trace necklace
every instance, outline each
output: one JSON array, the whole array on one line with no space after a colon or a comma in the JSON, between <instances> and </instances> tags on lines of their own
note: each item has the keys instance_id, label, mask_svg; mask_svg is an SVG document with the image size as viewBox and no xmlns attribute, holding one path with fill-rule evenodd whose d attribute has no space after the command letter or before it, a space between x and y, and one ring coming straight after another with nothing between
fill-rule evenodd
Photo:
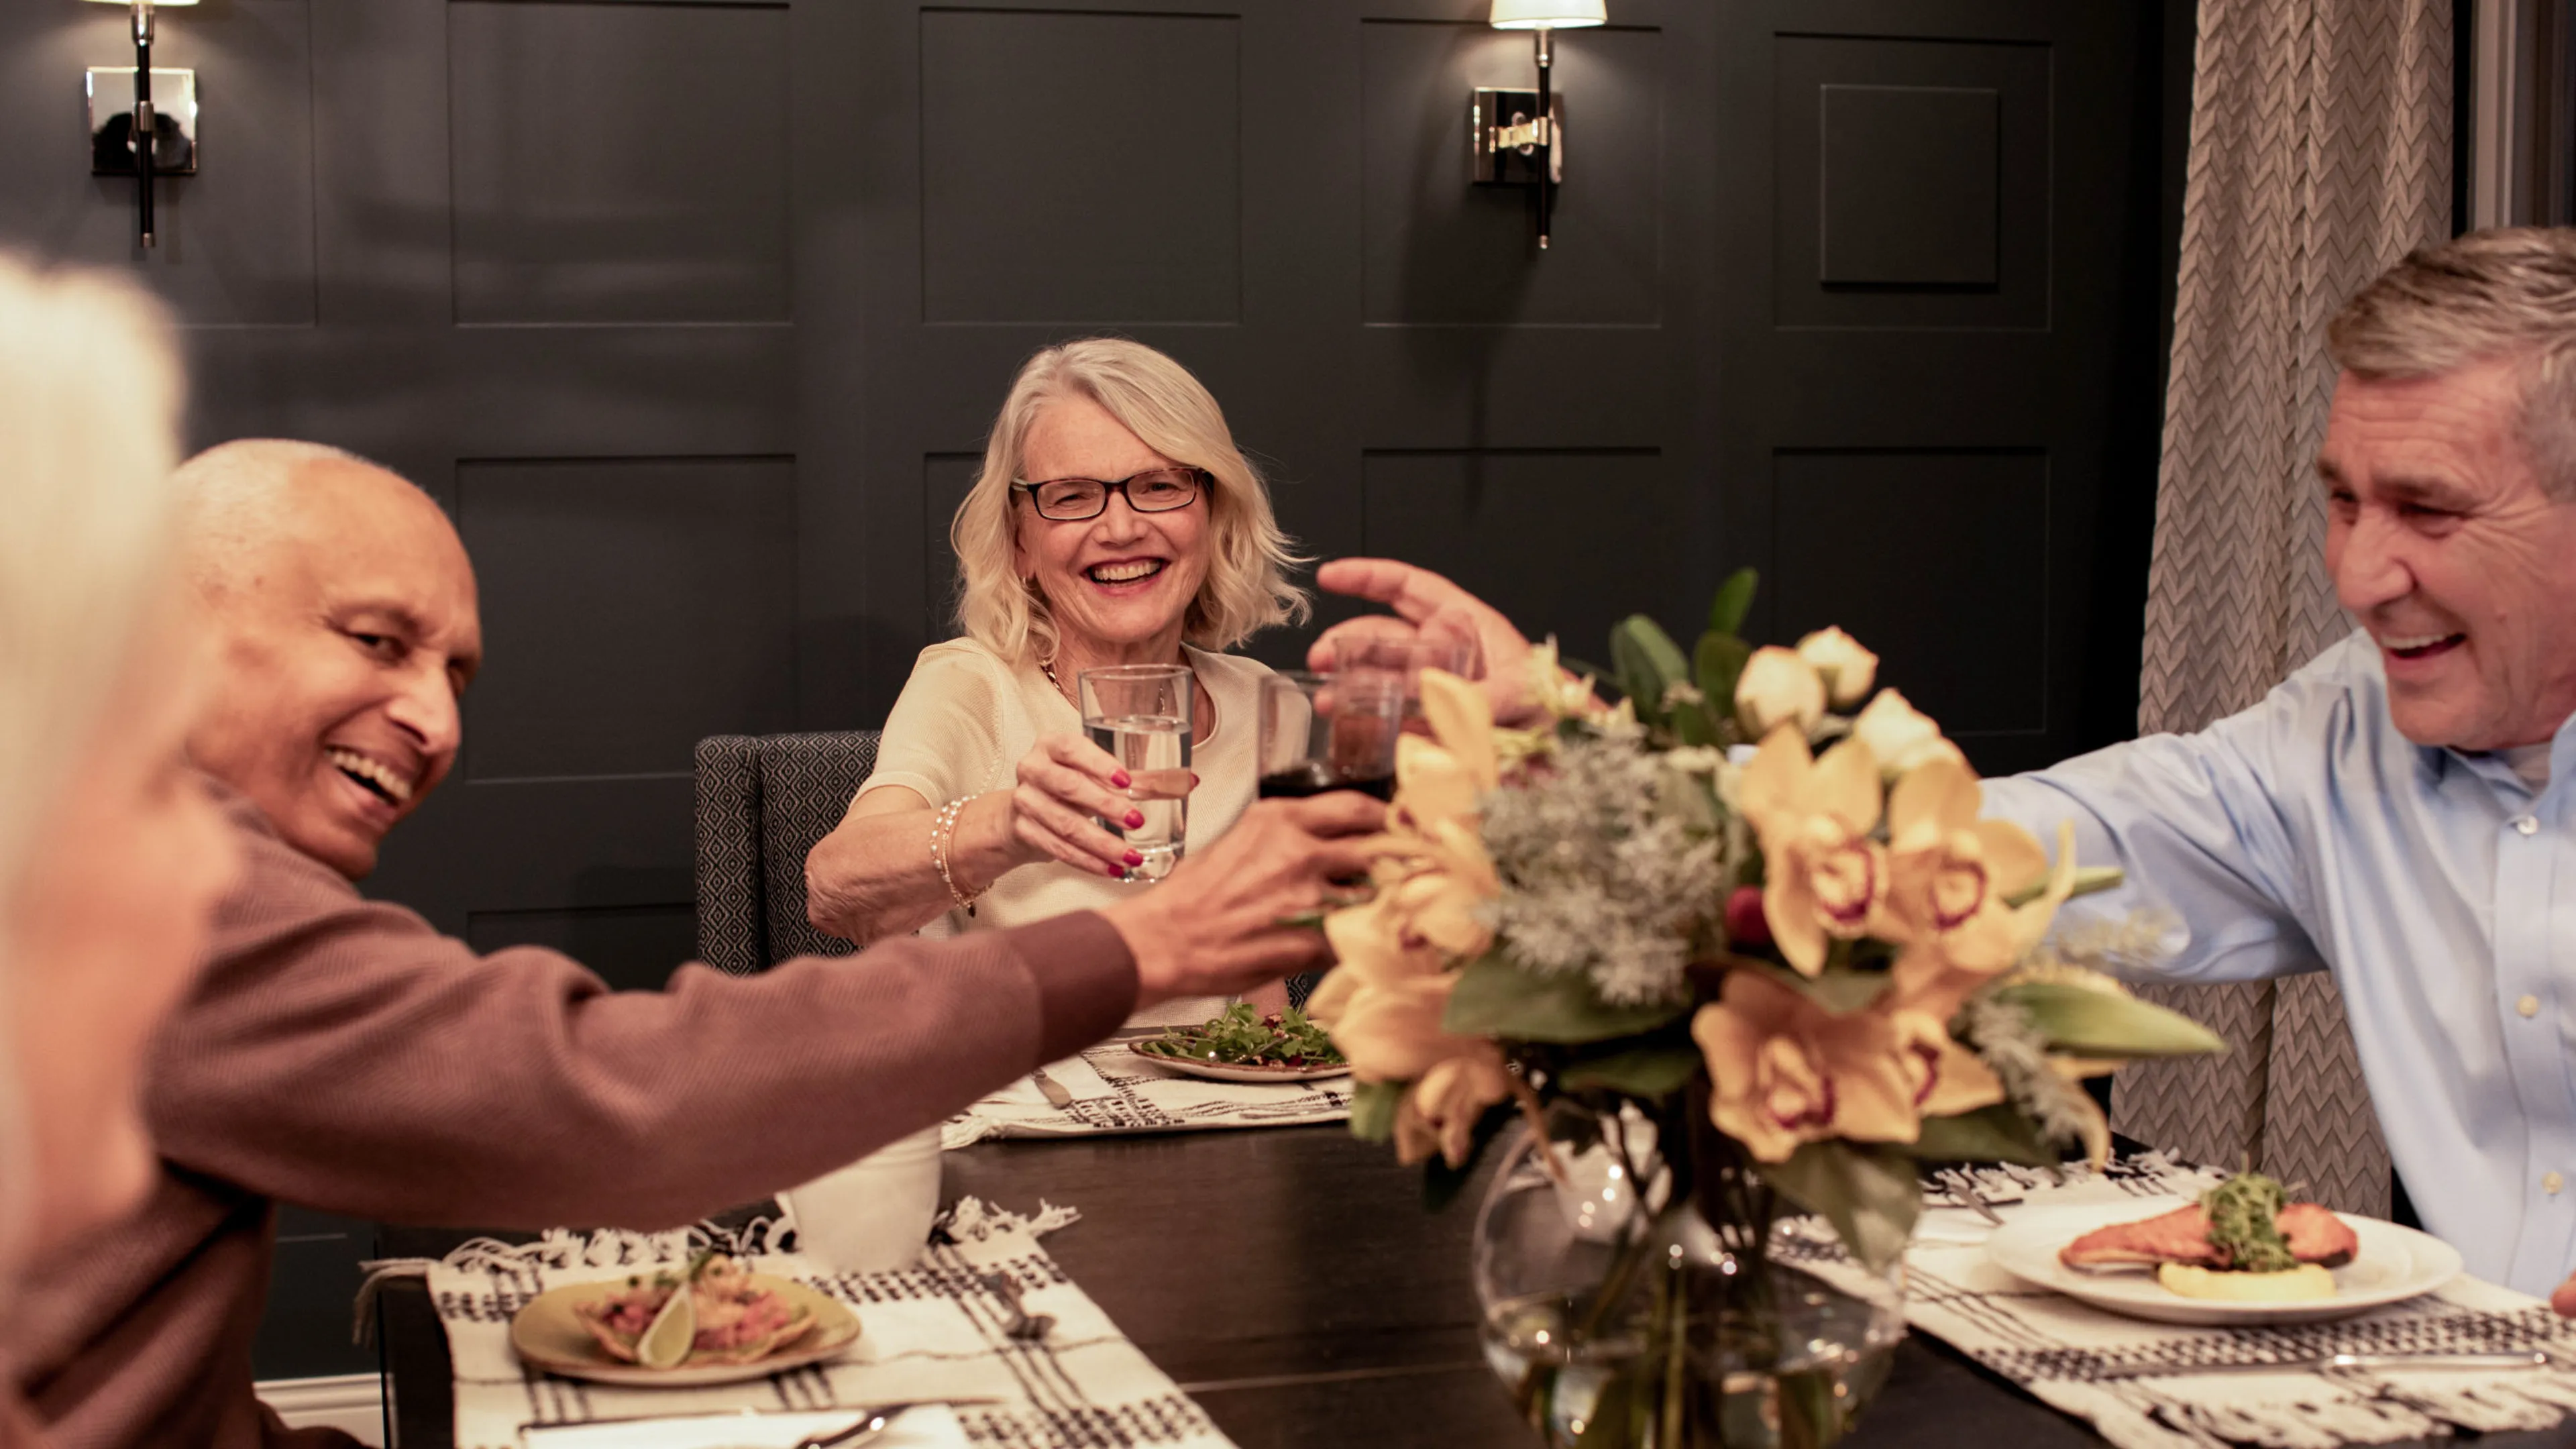
<instances>
[{"instance_id":1,"label":"necklace","mask_svg":"<svg viewBox=\"0 0 2576 1449\"><path fill-rule=\"evenodd\" d=\"M1053 667L1053 659L1041 659L1039 662L1042 673L1057 693L1080 708L1079 701L1068 692ZM1197 687L1195 670L1191 669L1191 687L1195 691Z\"/></svg>"}]
</instances>

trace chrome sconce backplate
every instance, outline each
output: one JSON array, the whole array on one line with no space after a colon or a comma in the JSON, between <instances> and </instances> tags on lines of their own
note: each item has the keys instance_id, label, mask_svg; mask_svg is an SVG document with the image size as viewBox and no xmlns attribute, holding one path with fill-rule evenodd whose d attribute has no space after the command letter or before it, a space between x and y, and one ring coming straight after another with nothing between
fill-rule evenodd
<instances>
[{"instance_id":1,"label":"chrome sconce backplate","mask_svg":"<svg viewBox=\"0 0 2576 1449\"><path fill-rule=\"evenodd\" d=\"M85 86L92 175L136 176L138 169L134 143L135 67L88 67ZM198 114L194 69L153 67L152 76L154 148L151 167L155 175L195 175L198 168Z\"/></svg>"}]
</instances>

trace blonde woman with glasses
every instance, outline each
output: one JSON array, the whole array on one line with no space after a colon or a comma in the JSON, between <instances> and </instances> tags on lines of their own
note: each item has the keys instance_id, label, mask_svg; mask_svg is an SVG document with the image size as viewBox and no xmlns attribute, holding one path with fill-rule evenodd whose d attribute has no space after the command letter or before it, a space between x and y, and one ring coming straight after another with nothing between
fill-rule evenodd
<instances>
[{"instance_id":1,"label":"blonde woman with glasses","mask_svg":"<svg viewBox=\"0 0 2576 1449\"><path fill-rule=\"evenodd\" d=\"M1131 340L1085 339L1042 350L1021 369L995 421L981 472L950 529L962 577L959 616L964 635L925 650L887 720L876 764L841 824L807 859L809 915L818 927L861 943L943 922L947 931L1000 928L1111 903L1134 891L1143 856L1097 821L1140 822L1135 780L1085 735L1076 681L1084 671L1119 665L1185 666L1191 677L1194 784L1188 792L1186 850L1220 836L1255 798L1255 707L1265 665L1225 652L1266 626L1304 619L1308 602L1284 577L1299 560L1277 524L1264 483L1237 448L1214 397L1173 359ZM1200 1020L1224 1005L1218 998L1168 1003L1154 1021Z\"/></svg>"},{"instance_id":2,"label":"blonde woman with glasses","mask_svg":"<svg viewBox=\"0 0 2576 1449\"><path fill-rule=\"evenodd\" d=\"M0 583L0 1312L7 1312L20 1270L139 1204L157 1164L137 1103L141 1055L153 1029L193 976L214 906L235 871L234 845L201 781L180 758L201 660L172 564L173 467L182 388L160 310L123 283L94 273L41 271L0 256ZM38 1442L10 1393L0 1387L0 1446Z\"/></svg>"}]
</instances>

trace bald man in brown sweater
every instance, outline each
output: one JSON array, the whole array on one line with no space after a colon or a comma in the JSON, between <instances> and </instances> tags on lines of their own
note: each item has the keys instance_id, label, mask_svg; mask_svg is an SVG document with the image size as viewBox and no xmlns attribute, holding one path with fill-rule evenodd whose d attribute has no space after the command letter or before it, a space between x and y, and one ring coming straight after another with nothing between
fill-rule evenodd
<instances>
[{"instance_id":1,"label":"bald man in brown sweater","mask_svg":"<svg viewBox=\"0 0 2576 1449\"><path fill-rule=\"evenodd\" d=\"M229 808L247 855L242 883L219 911L211 965L154 1050L146 1107L164 1162L160 1181L142 1213L35 1275L6 1317L9 1355L56 1449L351 1445L335 1430L288 1431L252 1396L251 1343L265 1303L278 1202L419 1225L668 1227L815 1177L1112 1032L1137 1006L1181 995L1234 992L1317 962L1320 938L1278 922L1321 901L1327 879L1366 866L1356 835L1378 826L1381 807L1351 793L1263 805L1167 882L1111 909L937 944L903 938L839 960L796 960L747 981L688 965L660 992L614 993L573 960L533 947L480 956L409 911L357 895L381 839L443 779L462 741L457 699L481 663L474 580L460 540L433 501L390 472L312 444L231 443L191 462L193 575L216 621L225 678L189 749Z\"/></svg>"}]
</instances>

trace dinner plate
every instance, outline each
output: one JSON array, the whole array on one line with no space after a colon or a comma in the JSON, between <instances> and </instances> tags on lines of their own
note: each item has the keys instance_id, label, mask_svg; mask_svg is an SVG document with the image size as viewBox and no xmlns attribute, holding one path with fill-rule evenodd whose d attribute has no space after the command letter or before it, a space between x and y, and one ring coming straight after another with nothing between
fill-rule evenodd
<instances>
[{"instance_id":1,"label":"dinner plate","mask_svg":"<svg viewBox=\"0 0 2576 1449\"><path fill-rule=\"evenodd\" d=\"M1223 1082L1292 1082L1316 1080L1348 1075L1351 1069L1347 1064L1297 1066L1232 1063L1171 1055L1146 1050L1144 1042L1130 1042L1131 1052L1154 1064L1191 1076Z\"/></svg>"},{"instance_id":2,"label":"dinner plate","mask_svg":"<svg viewBox=\"0 0 2576 1449\"><path fill-rule=\"evenodd\" d=\"M2333 1299L2283 1303L2247 1303L2187 1298L2161 1287L2149 1266L2090 1272L2065 1267L2058 1251L2081 1234L2114 1224L2140 1221L2192 1204L2190 1197L2160 1197L2076 1206L2015 1209L1985 1242L1989 1259L2017 1277L2112 1312L2143 1319L2197 1325L2289 1324L2331 1320L2433 1291L2461 1273L2462 1260L2455 1248L2428 1234L2376 1219L2345 1213L2336 1214L2359 1238L2353 1261L2331 1271L2338 1289Z\"/></svg>"},{"instance_id":3,"label":"dinner plate","mask_svg":"<svg viewBox=\"0 0 2576 1449\"><path fill-rule=\"evenodd\" d=\"M815 1324L805 1335L777 1351L751 1362L654 1369L612 1358L575 1316L574 1307L626 1290L626 1278L569 1285L538 1295L513 1318L510 1344L524 1362L557 1375L618 1386L693 1387L746 1381L836 1357L861 1335L859 1319L846 1305L804 1285L762 1273L747 1275L751 1286L779 1291L791 1305L803 1305L814 1311Z\"/></svg>"}]
</instances>

